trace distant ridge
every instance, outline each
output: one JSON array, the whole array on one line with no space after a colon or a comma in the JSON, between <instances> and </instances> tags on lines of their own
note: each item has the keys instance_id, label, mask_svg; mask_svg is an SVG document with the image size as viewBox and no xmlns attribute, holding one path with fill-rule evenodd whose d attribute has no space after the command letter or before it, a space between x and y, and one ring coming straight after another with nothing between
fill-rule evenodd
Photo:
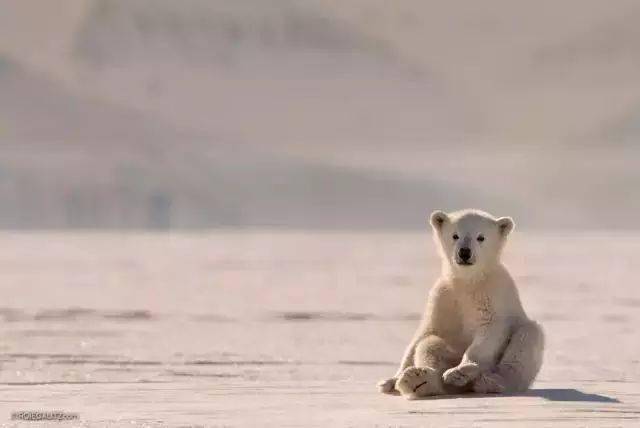
<instances>
[{"instance_id":1,"label":"distant ridge","mask_svg":"<svg viewBox=\"0 0 640 428\"><path fill-rule=\"evenodd\" d=\"M452 200L468 201L474 192L432 180L401 179L364 170L319 164L220 144L207 138L187 133L144 114L73 94L60 85L27 71L3 57L0 62L0 111L3 126L0 162L0 228L187 228L264 226L314 228L423 227L428 209L444 206Z\"/></svg>"}]
</instances>

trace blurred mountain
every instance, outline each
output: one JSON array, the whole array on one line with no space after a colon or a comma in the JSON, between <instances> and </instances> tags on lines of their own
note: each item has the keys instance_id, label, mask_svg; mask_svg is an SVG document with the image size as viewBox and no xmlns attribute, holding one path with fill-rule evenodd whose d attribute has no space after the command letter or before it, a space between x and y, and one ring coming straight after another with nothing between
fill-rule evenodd
<instances>
[{"instance_id":1,"label":"blurred mountain","mask_svg":"<svg viewBox=\"0 0 640 428\"><path fill-rule=\"evenodd\" d=\"M12 228L116 227L143 228L234 226L344 227L355 228L386 227L424 227L428 210L436 206L445 206L453 200L483 199L469 191L432 180L411 180L360 171L350 168L302 162L281 156L221 144L208 138L186 133L137 111L74 95L62 86L30 72L6 59L0 59L0 115L3 119L0 165L0 226Z\"/></svg>"},{"instance_id":2,"label":"blurred mountain","mask_svg":"<svg viewBox=\"0 0 640 428\"><path fill-rule=\"evenodd\" d=\"M74 38L71 60L80 74L81 90L156 114L182 126L210 135L224 135L249 145L308 157L323 156L348 146L369 150L394 144L411 146L429 136L430 141L456 139L469 130L459 117L459 110L435 77L423 68L416 68L397 56L392 47L345 24L312 2L280 0L267 3L257 0L246 0L241 2L193 0L178 3L168 0L146 1L100 0L93 3Z\"/></svg>"},{"instance_id":3,"label":"blurred mountain","mask_svg":"<svg viewBox=\"0 0 640 428\"><path fill-rule=\"evenodd\" d=\"M190 227L263 225L309 227L422 227L428 209L474 206L518 216L524 226L561 227L601 227L605 215L611 227L624 227L640 214L638 183L640 87L636 84L640 42L637 23L640 13L636 1L620 0L615 7L593 0L544 1L521 5L505 0L488 0L480 5L463 2L356 0L242 0L66 0L61 3L7 0L0 15L0 198L0 227Z\"/></svg>"},{"instance_id":4,"label":"blurred mountain","mask_svg":"<svg viewBox=\"0 0 640 428\"><path fill-rule=\"evenodd\" d=\"M22 144L42 144L45 151L48 144L57 145L62 149L82 151L95 150L113 151L118 149L127 151L132 149L135 151L151 144L158 146L180 140L181 136L168 126L159 127L155 121L138 112L111 105L103 101L77 95L67 90L62 83L53 81L46 76L28 70L13 61L0 56L0 92L2 96L0 103L0 117L2 121L2 134L3 142L18 141Z\"/></svg>"},{"instance_id":5,"label":"blurred mountain","mask_svg":"<svg viewBox=\"0 0 640 428\"><path fill-rule=\"evenodd\" d=\"M402 0L391 6L383 0L322 0L323 4L343 20L393 46L407 59L418 65L427 67L446 81L468 105L483 126L480 137L490 143L508 145L564 145L571 142L580 144L603 124L625 114L637 104L640 97L640 87L634 84L640 49L637 21L640 14L640 6L634 0L620 0L615 6L596 0L545 0L523 4L504 0L488 0L481 3Z\"/></svg>"}]
</instances>

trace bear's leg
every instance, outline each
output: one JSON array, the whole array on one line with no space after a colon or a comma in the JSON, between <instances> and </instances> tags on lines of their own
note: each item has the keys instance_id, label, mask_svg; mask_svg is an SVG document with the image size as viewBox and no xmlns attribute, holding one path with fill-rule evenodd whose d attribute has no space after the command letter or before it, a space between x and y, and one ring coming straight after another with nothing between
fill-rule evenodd
<instances>
[{"instance_id":1,"label":"bear's leg","mask_svg":"<svg viewBox=\"0 0 640 428\"><path fill-rule=\"evenodd\" d=\"M495 370L494 377L504 386L503 390L507 392L517 392L524 391L531 385L539 371L542 364L544 344L544 336L542 328L535 321L530 321L514 331ZM503 392L501 391L488 391L491 392Z\"/></svg>"},{"instance_id":2,"label":"bear's leg","mask_svg":"<svg viewBox=\"0 0 640 428\"><path fill-rule=\"evenodd\" d=\"M404 396L409 399L413 399L426 396L439 395L451 392L443 386L442 373L446 370L457 365L461 359L461 355L453 350L442 338L434 335L430 335L421 340L416 346L414 361L415 366L409 367L401 374L396 383L396 389Z\"/></svg>"}]
</instances>

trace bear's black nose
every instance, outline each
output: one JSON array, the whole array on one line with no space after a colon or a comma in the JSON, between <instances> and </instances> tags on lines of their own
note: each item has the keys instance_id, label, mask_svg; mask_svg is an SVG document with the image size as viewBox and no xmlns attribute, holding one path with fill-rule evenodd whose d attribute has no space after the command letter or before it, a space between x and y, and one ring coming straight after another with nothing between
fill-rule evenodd
<instances>
[{"instance_id":1,"label":"bear's black nose","mask_svg":"<svg viewBox=\"0 0 640 428\"><path fill-rule=\"evenodd\" d=\"M459 249L458 255L461 260L465 262L469 261L469 260L471 257L471 249L467 247L463 247Z\"/></svg>"}]
</instances>

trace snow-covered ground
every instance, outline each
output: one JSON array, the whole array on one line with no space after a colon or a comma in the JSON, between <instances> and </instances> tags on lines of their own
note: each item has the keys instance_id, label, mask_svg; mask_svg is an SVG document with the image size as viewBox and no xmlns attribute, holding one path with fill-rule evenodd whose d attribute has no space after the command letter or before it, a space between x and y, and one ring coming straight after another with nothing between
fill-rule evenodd
<instances>
[{"instance_id":1,"label":"snow-covered ground","mask_svg":"<svg viewBox=\"0 0 640 428\"><path fill-rule=\"evenodd\" d=\"M635 269L640 247L640 234L580 232L541 234L517 231L504 256L519 284L526 311L543 324L547 334L546 362L532 391L521 396L453 397L416 401L378 394L374 384L392 373L417 322L429 286L438 273L439 263L427 232L325 233L264 231L242 232L213 231L204 233L162 234L140 233L3 233L0 238L0 283L2 298L0 313L0 424L35 426L39 424L11 420L12 411L55 410L76 414L79 418L59 425L113 426L461 426L637 426L640 422L640 338L636 330L640 313L640 289Z\"/></svg>"}]
</instances>

